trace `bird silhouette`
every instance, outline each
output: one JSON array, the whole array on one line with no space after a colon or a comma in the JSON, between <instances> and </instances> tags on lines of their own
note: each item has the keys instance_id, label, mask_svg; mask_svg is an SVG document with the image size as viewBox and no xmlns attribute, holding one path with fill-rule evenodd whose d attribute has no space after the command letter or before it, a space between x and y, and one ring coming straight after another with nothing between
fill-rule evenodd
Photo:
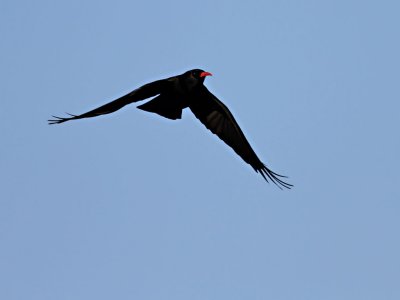
<instances>
[{"instance_id":1,"label":"bird silhouette","mask_svg":"<svg viewBox=\"0 0 400 300\"><path fill-rule=\"evenodd\" d=\"M67 114L70 117L61 117L53 116L54 119L48 120L49 124L58 124L69 121L74 120L94 117L114 112L131 103L154 97L153 99L137 107L142 110L158 114L166 118L174 120L182 118L182 110L188 107L193 113L211 132L215 134L230 147L247 163L251 165L256 172L260 173L266 181L270 180L280 188L286 188L290 189L293 185L286 182L282 179L287 177L278 174L266 167L253 150L232 114L226 106L204 86L204 81L207 76L213 75L200 69L193 69L179 75L146 84L119 98L111 102L85 113L78 115Z\"/></svg>"}]
</instances>

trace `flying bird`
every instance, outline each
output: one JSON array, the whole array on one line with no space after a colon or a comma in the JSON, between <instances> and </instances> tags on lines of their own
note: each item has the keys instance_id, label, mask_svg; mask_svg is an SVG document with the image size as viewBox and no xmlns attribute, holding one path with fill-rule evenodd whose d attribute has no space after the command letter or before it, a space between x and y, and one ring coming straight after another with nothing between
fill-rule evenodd
<instances>
[{"instance_id":1,"label":"flying bird","mask_svg":"<svg viewBox=\"0 0 400 300\"><path fill-rule=\"evenodd\" d=\"M150 101L136 107L137 108L160 115L166 118L174 120L181 119L182 114L182 110L188 107L193 113L211 132L215 134L230 147L247 163L267 181L270 180L282 189L282 187L290 189L293 186L282 179L287 177L278 174L266 167L253 150L232 114L226 106L204 86L204 81L207 76L211 76L211 73L198 69L193 69L179 75L164 79L159 80L146 84L119 98L111 102L85 113L78 115L74 115L68 114L70 117L61 117L53 116L54 119L48 120L49 124L59 124L68 121L94 117L114 112L131 103L153 97Z\"/></svg>"}]
</instances>

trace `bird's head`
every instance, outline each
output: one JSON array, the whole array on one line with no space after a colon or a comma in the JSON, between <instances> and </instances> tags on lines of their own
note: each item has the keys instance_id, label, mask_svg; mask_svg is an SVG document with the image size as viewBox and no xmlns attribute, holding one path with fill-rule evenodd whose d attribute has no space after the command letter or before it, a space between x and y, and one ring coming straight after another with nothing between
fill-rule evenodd
<instances>
[{"instance_id":1,"label":"bird's head","mask_svg":"<svg viewBox=\"0 0 400 300\"><path fill-rule=\"evenodd\" d=\"M212 74L203 70L199 69L195 69L190 71L190 76L194 77L196 79L202 81L200 82L204 82L205 78L208 76L212 76Z\"/></svg>"},{"instance_id":2,"label":"bird's head","mask_svg":"<svg viewBox=\"0 0 400 300\"><path fill-rule=\"evenodd\" d=\"M183 74L186 82L187 82L188 88L190 89L203 84L206 77L208 76L212 76L212 74L203 70L199 69L192 69L194 70L190 70Z\"/></svg>"}]
</instances>

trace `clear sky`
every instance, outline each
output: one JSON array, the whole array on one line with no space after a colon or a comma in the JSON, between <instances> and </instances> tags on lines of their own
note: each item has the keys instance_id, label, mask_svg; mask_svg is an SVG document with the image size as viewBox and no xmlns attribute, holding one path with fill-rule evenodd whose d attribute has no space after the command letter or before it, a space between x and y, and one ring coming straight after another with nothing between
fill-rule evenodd
<instances>
[{"instance_id":1,"label":"clear sky","mask_svg":"<svg viewBox=\"0 0 400 300\"><path fill-rule=\"evenodd\" d=\"M400 299L400 159L399 74L400 32L400 1L313 0L259 1L87 1L1 0L0 5L0 130L0 299L15 300L152 299L191 300L213 299L336 300ZM129 106L111 115L48 127L46 120L52 115L78 114L108 102L150 81L175 75L196 67L212 72L215 76L206 78L206 86L230 108L259 157L276 172L288 175L295 188L283 191L267 183L186 110L180 121L171 121Z\"/></svg>"}]
</instances>

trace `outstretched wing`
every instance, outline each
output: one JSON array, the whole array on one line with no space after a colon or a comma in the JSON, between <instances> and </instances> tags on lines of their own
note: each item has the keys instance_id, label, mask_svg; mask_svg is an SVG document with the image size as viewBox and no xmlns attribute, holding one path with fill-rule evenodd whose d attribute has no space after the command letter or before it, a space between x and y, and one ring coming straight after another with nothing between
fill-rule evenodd
<instances>
[{"instance_id":1,"label":"outstretched wing","mask_svg":"<svg viewBox=\"0 0 400 300\"><path fill-rule=\"evenodd\" d=\"M236 152L242 159L253 167L255 171L260 173L266 181L270 180L280 188L284 187L289 189L293 186L280 179L287 177L278 174L269 169L262 163L253 150L233 116L227 107L210 92L208 90L204 85L193 95L189 107L194 114L211 132L215 134Z\"/></svg>"},{"instance_id":2,"label":"outstretched wing","mask_svg":"<svg viewBox=\"0 0 400 300\"><path fill-rule=\"evenodd\" d=\"M128 94L102 106L80 115L73 115L69 114L71 117L61 117L53 116L54 119L48 120L49 124L59 124L67 121L85 118L95 117L101 115L108 114L116 111L128 104L149 98L160 94L167 89L168 84L168 80L171 80L171 78L152 82L145 85L133 91Z\"/></svg>"}]
</instances>

